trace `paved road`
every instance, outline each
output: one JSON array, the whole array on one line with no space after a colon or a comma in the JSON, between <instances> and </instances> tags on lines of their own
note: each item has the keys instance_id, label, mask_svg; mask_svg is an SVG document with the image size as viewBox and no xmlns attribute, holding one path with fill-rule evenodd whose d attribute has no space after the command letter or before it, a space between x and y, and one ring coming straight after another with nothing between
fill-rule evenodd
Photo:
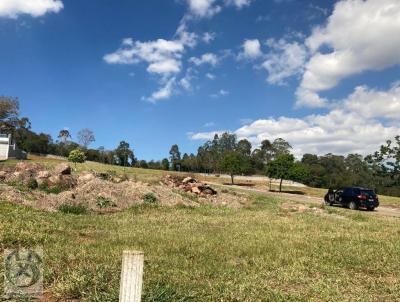
<instances>
[{"instance_id":1,"label":"paved road","mask_svg":"<svg viewBox=\"0 0 400 302\"><path fill-rule=\"evenodd\" d=\"M212 184L216 186L221 186L230 188L234 188L238 190L255 192L261 194L270 196L274 196L278 198L282 198L286 200L290 200L298 202L301 202L309 204L319 204L323 203L323 199L319 197L310 196L306 195L299 195L286 193L272 192L253 188L227 185L223 185L215 183ZM372 215L377 215L389 217L393 217L400 218L400 208L387 206L379 206L375 211L371 212L359 210Z\"/></svg>"}]
</instances>

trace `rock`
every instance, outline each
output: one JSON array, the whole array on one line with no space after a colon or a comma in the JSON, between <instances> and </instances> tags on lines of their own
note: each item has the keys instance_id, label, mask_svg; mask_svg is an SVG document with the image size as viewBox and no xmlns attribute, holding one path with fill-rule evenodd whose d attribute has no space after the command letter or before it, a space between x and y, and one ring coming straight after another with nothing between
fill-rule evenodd
<instances>
[{"instance_id":1,"label":"rock","mask_svg":"<svg viewBox=\"0 0 400 302\"><path fill-rule=\"evenodd\" d=\"M118 177L113 177L112 180L112 182L116 183L120 183L124 181L120 178Z\"/></svg>"},{"instance_id":2,"label":"rock","mask_svg":"<svg viewBox=\"0 0 400 302\"><path fill-rule=\"evenodd\" d=\"M76 179L71 175L53 175L48 179L48 183L47 181L49 187L55 187L57 186L64 189L71 188L73 188L77 183Z\"/></svg>"},{"instance_id":3,"label":"rock","mask_svg":"<svg viewBox=\"0 0 400 302\"><path fill-rule=\"evenodd\" d=\"M196 183L199 182L195 179L191 177L187 177L183 179L182 182L184 184L192 183Z\"/></svg>"},{"instance_id":4,"label":"rock","mask_svg":"<svg viewBox=\"0 0 400 302\"><path fill-rule=\"evenodd\" d=\"M68 164L64 163L61 163L55 167L54 172L59 175L70 175L71 173L71 168Z\"/></svg>"},{"instance_id":5,"label":"rock","mask_svg":"<svg viewBox=\"0 0 400 302\"><path fill-rule=\"evenodd\" d=\"M22 162L18 162L15 167L15 171L20 172L28 173L27 172L31 173L35 173L41 169L43 168L40 165L32 163Z\"/></svg>"},{"instance_id":6,"label":"rock","mask_svg":"<svg viewBox=\"0 0 400 302\"><path fill-rule=\"evenodd\" d=\"M19 180L23 179L23 173L21 172L16 171L18 172L13 172L10 176L10 180L15 181L15 180Z\"/></svg>"},{"instance_id":7,"label":"rock","mask_svg":"<svg viewBox=\"0 0 400 302\"><path fill-rule=\"evenodd\" d=\"M28 163L22 162L18 162L20 163L17 163L15 167L15 171L25 171L30 169L28 168L30 168Z\"/></svg>"},{"instance_id":8,"label":"rock","mask_svg":"<svg viewBox=\"0 0 400 302\"><path fill-rule=\"evenodd\" d=\"M207 184L199 182L199 181L194 178L190 177L183 178L179 176L174 176L168 175L163 180L164 184L173 187L177 188L186 192L190 192L199 195L213 195L217 194L217 192L209 186Z\"/></svg>"},{"instance_id":9,"label":"rock","mask_svg":"<svg viewBox=\"0 0 400 302\"><path fill-rule=\"evenodd\" d=\"M51 177L51 173L48 171L39 171L36 176L38 178L42 179L46 179Z\"/></svg>"},{"instance_id":10,"label":"rock","mask_svg":"<svg viewBox=\"0 0 400 302\"><path fill-rule=\"evenodd\" d=\"M7 172L5 171L0 171L0 180L5 180L7 176Z\"/></svg>"},{"instance_id":11,"label":"rock","mask_svg":"<svg viewBox=\"0 0 400 302\"><path fill-rule=\"evenodd\" d=\"M200 191L199 187L194 187L191 189L192 193L199 194L201 194L201 189Z\"/></svg>"},{"instance_id":12,"label":"rock","mask_svg":"<svg viewBox=\"0 0 400 302\"><path fill-rule=\"evenodd\" d=\"M87 172L83 172L83 173L79 175L78 180L79 183L85 183L90 181L96 178L96 177L93 173Z\"/></svg>"}]
</instances>

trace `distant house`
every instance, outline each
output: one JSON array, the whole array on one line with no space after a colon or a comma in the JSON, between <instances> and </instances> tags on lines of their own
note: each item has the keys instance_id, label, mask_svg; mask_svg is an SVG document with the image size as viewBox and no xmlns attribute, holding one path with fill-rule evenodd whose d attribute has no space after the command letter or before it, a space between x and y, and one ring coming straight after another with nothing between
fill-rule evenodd
<instances>
[{"instance_id":1,"label":"distant house","mask_svg":"<svg viewBox=\"0 0 400 302\"><path fill-rule=\"evenodd\" d=\"M11 135L4 134L0 134L0 160L6 160L11 158L18 159L26 159L27 157L27 153L19 149L18 148L15 143L14 144L11 138Z\"/></svg>"}]
</instances>

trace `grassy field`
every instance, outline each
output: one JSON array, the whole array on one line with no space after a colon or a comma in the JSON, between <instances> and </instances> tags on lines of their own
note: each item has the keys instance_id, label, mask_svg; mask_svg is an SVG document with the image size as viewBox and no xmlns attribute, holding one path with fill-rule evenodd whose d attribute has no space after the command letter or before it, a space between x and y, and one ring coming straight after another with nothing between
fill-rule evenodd
<instances>
[{"instance_id":1,"label":"grassy field","mask_svg":"<svg viewBox=\"0 0 400 302\"><path fill-rule=\"evenodd\" d=\"M71 298L81 301L118 301L119 282L122 251L126 249L144 250L145 254L144 301L400 301L400 235L399 220L338 208L322 208L317 212L311 209L299 211L295 209L296 204L272 197L252 194L253 204L248 208L238 210L207 206L195 208L181 207L163 207L155 205L139 205L123 212L106 215L87 214L83 215L44 212L0 201L0 249L21 246L42 246L45 253L45 290L54 298ZM128 168L125 172L144 180L156 181L159 172ZM110 167L89 163L79 166L79 170L96 169L105 171ZM1 261L0 274L2 279L4 268ZM55 161L48 161L47 165L54 165ZM295 208L283 207L288 203Z\"/></svg>"}]
</instances>

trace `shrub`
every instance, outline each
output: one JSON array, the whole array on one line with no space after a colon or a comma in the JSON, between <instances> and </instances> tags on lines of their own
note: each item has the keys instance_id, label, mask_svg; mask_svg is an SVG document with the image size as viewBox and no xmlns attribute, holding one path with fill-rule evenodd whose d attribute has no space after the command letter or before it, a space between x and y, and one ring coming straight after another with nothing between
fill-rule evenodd
<instances>
[{"instance_id":1,"label":"shrub","mask_svg":"<svg viewBox=\"0 0 400 302\"><path fill-rule=\"evenodd\" d=\"M44 183L40 185L39 184L38 189L48 194L59 194L65 190L63 188L59 186L55 186L49 187L48 184Z\"/></svg>"},{"instance_id":2,"label":"shrub","mask_svg":"<svg viewBox=\"0 0 400 302\"><path fill-rule=\"evenodd\" d=\"M26 186L30 189L33 190L38 188L38 184L36 180L34 179L29 179L27 182Z\"/></svg>"},{"instance_id":3,"label":"shrub","mask_svg":"<svg viewBox=\"0 0 400 302\"><path fill-rule=\"evenodd\" d=\"M112 170L107 170L109 171L99 173L98 176L99 178L103 180L110 181L115 177L117 176L117 175L116 171Z\"/></svg>"},{"instance_id":4,"label":"shrub","mask_svg":"<svg viewBox=\"0 0 400 302\"><path fill-rule=\"evenodd\" d=\"M74 150L73 150L69 153L68 160L69 161L74 163L75 165L75 170L76 168L76 164L79 163L84 163L86 160L86 156L84 152L80 149L79 148Z\"/></svg>"},{"instance_id":5,"label":"shrub","mask_svg":"<svg viewBox=\"0 0 400 302\"><path fill-rule=\"evenodd\" d=\"M87 212L87 208L83 204L73 205L63 204L58 207L58 209L59 211L65 214L72 214L79 215L86 214Z\"/></svg>"},{"instance_id":6,"label":"shrub","mask_svg":"<svg viewBox=\"0 0 400 302\"><path fill-rule=\"evenodd\" d=\"M142 200L143 198L144 203L155 203L157 202L157 198L154 193L147 193L143 196Z\"/></svg>"},{"instance_id":7,"label":"shrub","mask_svg":"<svg viewBox=\"0 0 400 302\"><path fill-rule=\"evenodd\" d=\"M96 199L96 203L97 207L101 209L105 208L114 207L116 206L114 202L110 199L102 196L98 196Z\"/></svg>"}]
</instances>

